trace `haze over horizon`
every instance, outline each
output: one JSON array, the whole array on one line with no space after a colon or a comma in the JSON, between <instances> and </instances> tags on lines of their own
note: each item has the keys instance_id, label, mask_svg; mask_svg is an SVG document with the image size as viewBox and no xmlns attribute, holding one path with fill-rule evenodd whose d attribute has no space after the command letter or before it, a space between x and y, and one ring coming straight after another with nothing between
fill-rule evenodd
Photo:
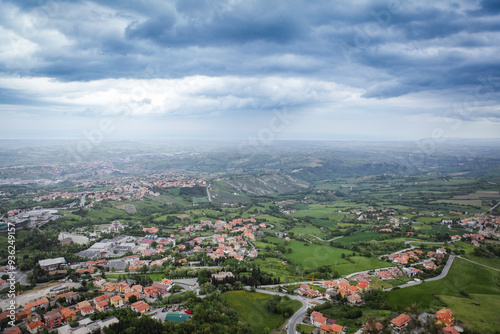
<instances>
[{"instance_id":1,"label":"haze over horizon","mask_svg":"<svg viewBox=\"0 0 500 334\"><path fill-rule=\"evenodd\" d=\"M258 135L265 140L295 139L304 140L416 140L424 138L463 138L498 139L500 130L500 2L492 0L472 1L422 1L409 3L401 1L278 1L274 2L233 0L120 2L108 1L0 1L0 139L81 139L100 131L104 140L183 138L237 140Z\"/></svg>"}]
</instances>

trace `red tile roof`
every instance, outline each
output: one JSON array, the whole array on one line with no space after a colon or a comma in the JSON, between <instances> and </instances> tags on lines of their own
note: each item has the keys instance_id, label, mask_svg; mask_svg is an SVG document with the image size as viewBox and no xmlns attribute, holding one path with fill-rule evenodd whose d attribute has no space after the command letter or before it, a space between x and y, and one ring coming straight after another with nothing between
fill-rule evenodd
<instances>
[{"instance_id":1,"label":"red tile roof","mask_svg":"<svg viewBox=\"0 0 500 334\"><path fill-rule=\"evenodd\" d=\"M412 318L405 314L400 314L399 316L391 320L390 322L396 326L399 327L405 326L406 324L410 322L411 319Z\"/></svg>"}]
</instances>

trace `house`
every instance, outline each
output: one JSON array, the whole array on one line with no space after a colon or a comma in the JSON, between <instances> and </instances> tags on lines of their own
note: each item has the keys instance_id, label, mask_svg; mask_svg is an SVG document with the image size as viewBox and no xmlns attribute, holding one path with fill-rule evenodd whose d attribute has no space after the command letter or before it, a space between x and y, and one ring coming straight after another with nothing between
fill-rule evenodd
<instances>
[{"instance_id":1,"label":"house","mask_svg":"<svg viewBox=\"0 0 500 334\"><path fill-rule=\"evenodd\" d=\"M440 248L436 250L436 254L446 254L447 252L445 248Z\"/></svg>"},{"instance_id":2,"label":"house","mask_svg":"<svg viewBox=\"0 0 500 334\"><path fill-rule=\"evenodd\" d=\"M24 309L27 310L27 309L31 309L31 311L36 311L34 310L38 307L46 308L45 309L49 307L49 300L46 298L42 298L33 302L30 302L24 305Z\"/></svg>"},{"instance_id":3,"label":"house","mask_svg":"<svg viewBox=\"0 0 500 334\"><path fill-rule=\"evenodd\" d=\"M142 285L133 285L131 288L131 292L137 292L141 293L143 292L143 288Z\"/></svg>"},{"instance_id":4,"label":"house","mask_svg":"<svg viewBox=\"0 0 500 334\"><path fill-rule=\"evenodd\" d=\"M314 318L319 317L317 316L322 316L322 313L315 311L313 311L310 315L310 322L313 322Z\"/></svg>"},{"instance_id":5,"label":"house","mask_svg":"<svg viewBox=\"0 0 500 334\"><path fill-rule=\"evenodd\" d=\"M138 292L131 292L124 295L125 302L129 302L130 297L135 296L137 301L140 299L140 293Z\"/></svg>"},{"instance_id":6,"label":"house","mask_svg":"<svg viewBox=\"0 0 500 334\"><path fill-rule=\"evenodd\" d=\"M103 284L107 282L106 281L104 278L100 277L99 277L95 279L94 284L94 285L98 287L102 287Z\"/></svg>"},{"instance_id":7,"label":"house","mask_svg":"<svg viewBox=\"0 0 500 334\"><path fill-rule=\"evenodd\" d=\"M83 301L78 303L77 302L76 308L75 306L76 311L80 311L83 307L91 306L92 305L88 302L90 301Z\"/></svg>"},{"instance_id":8,"label":"house","mask_svg":"<svg viewBox=\"0 0 500 334\"><path fill-rule=\"evenodd\" d=\"M368 330L372 330L374 326L375 328L379 333L383 328L383 325L379 322L375 322L377 323L367 323L363 326Z\"/></svg>"},{"instance_id":9,"label":"house","mask_svg":"<svg viewBox=\"0 0 500 334\"><path fill-rule=\"evenodd\" d=\"M321 326L322 324L326 324L326 323L328 319L321 314L313 319L312 324L317 327Z\"/></svg>"},{"instance_id":10,"label":"house","mask_svg":"<svg viewBox=\"0 0 500 334\"><path fill-rule=\"evenodd\" d=\"M154 282L151 286L156 289L159 293L164 294L168 293L168 290L169 292L171 286L163 283Z\"/></svg>"},{"instance_id":11,"label":"house","mask_svg":"<svg viewBox=\"0 0 500 334\"><path fill-rule=\"evenodd\" d=\"M348 290L348 294L351 295L357 294L359 291L358 287L356 286L350 286L346 289Z\"/></svg>"},{"instance_id":12,"label":"house","mask_svg":"<svg viewBox=\"0 0 500 334\"><path fill-rule=\"evenodd\" d=\"M435 262L429 261L423 261L423 264L424 268L433 270L437 269L437 266L433 263Z\"/></svg>"},{"instance_id":13,"label":"house","mask_svg":"<svg viewBox=\"0 0 500 334\"><path fill-rule=\"evenodd\" d=\"M336 288L337 286L337 282L332 280L328 280L324 282L324 287L327 289L332 288Z\"/></svg>"},{"instance_id":14,"label":"house","mask_svg":"<svg viewBox=\"0 0 500 334\"><path fill-rule=\"evenodd\" d=\"M374 276L379 279L382 280L386 280L393 279L393 276L391 272L386 270L387 271L379 271L375 272Z\"/></svg>"},{"instance_id":15,"label":"house","mask_svg":"<svg viewBox=\"0 0 500 334\"><path fill-rule=\"evenodd\" d=\"M52 310L48 312L44 315L45 326L53 328L62 325L63 321L63 317L61 313L57 310Z\"/></svg>"},{"instance_id":16,"label":"house","mask_svg":"<svg viewBox=\"0 0 500 334\"><path fill-rule=\"evenodd\" d=\"M81 314L82 316L86 316L94 313L95 311L95 310L92 306L88 305L90 306L86 306L80 309Z\"/></svg>"},{"instance_id":17,"label":"house","mask_svg":"<svg viewBox=\"0 0 500 334\"><path fill-rule=\"evenodd\" d=\"M98 312L105 312L108 308L109 305L107 301L106 300L102 300L104 301L99 302L96 304L96 308Z\"/></svg>"},{"instance_id":18,"label":"house","mask_svg":"<svg viewBox=\"0 0 500 334\"><path fill-rule=\"evenodd\" d=\"M362 303L362 299L359 295L355 294L351 295L350 294L347 298L347 302L348 300L349 304L354 305Z\"/></svg>"},{"instance_id":19,"label":"house","mask_svg":"<svg viewBox=\"0 0 500 334\"><path fill-rule=\"evenodd\" d=\"M115 289L117 292L124 293L129 293L130 291L130 285L128 283L122 282L120 282L115 285Z\"/></svg>"},{"instance_id":20,"label":"house","mask_svg":"<svg viewBox=\"0 0 500 334\"><path fill-rule=\"evenodd\" d=\"M146 303L142 301L138 301L130 305L132 310L141 314L147 313L150 309L150 306Z\"/></svg>"},{"instance_id":21,"label":"house","mask_svg":"<svg viewBox=\"0 0 500 334\"><path fill-rule=\"evenodd\" d=\"M111 292L115 291L115 283L107 282L103 284L101 288L101 291Z\"/></svg>"},{"instance_id":22,"label":"house","mask_svg":"<svg viewBox=\"0 0 500 334\"><path fill-rule=\"evenodd\" d=\"M340 334L343 330L343 326L342 326L335 324L330 324L332 325L327 324L323 324L319 326L320 332L320 334L331 334L335 333L336 334Z\"/></svg>"},{"instance_id":23,"label":"house","mask_svg":"<svg viewBox=\"0 0 500 334\"><path fill-rule=\"evenodd\" d=\"M123 298L119 296L114 296L110 298L110 304L116 308L124 306L123 305Z\"/></svg>"},{"instance_id":24,"label":"house","mask_svg":"<svg viewBox=\"0 0 500 334\"><path fill-rule=\"evenodd\" d=\"M143 289L146 296L150 298L155 298L157 297L159 292L153 287L152 286L148 286Z\"/></svg>"},{"instance_id":25,"label":"house","mask_svg":"<svg viewBox=\"0 0 500 334\"><path fill-rule=\"evenodd\" d=\"M418 275L423 273L422 271L416 268L410 267L408 268L402 268L402 270L405 276L410 277L410 278Z\"/></svg>"},{"instance_id":26,"label":"house","mask_svg":"<svg viewBox=\"0 0 500 334\"><path fill-rule=\"evenodd\" d=\"M64 321L67 322L76 320L76 312L66 307L63 307L59 309L59 313L60 312L62 316Z\"/></svg>"},{"instance_id":27,"label":"house","mask_svg":"<svg viewBox=\"0 0 500 334\"><path fill-rule=\"evenodd\" d=\"M399 316L395 318L390 321L390 324L397 329L400 330L406 327L411 320L411 319L412 318L405 314L400 314Z\"/></svg>"},{"instance_id":28,"label":"house","mask_svg":"<svg viewBox=\"0 0 500 334\"><path fill-rule=\"evenodd\" d=\"M45 326L44 325L40 320L36 320L36 321L30 323L26 323L27 330L31 333L37 333L42 330Z\"/></svg>"},{"instance_id":29,"label":"house","mask_svg":"<svg viewBox=\"0 0 500 334\"><path fill-rule=\"evenodd\" d=\"M361 282L356 285L356 286L359 290L359 291L363 292L369 290L370 288L370 284L367 282L361 281Z\"/></svg>"},{"instance_id":30,"label":"house","mask_svg":"<svg viewBox=\"0 0 500 334\"><path fill-rule=\"evenodd\" d=\"M173 285L174 281L166 278L165 278L161 280L161 283L169 285Z\"/></svg>"},{"instance_id":31,"label":"house","mask_svg":"<svg viewBox=\"0 0 500 334\"><path fill-rule=\"evenodd\" d=\"M452 242L456 242L461 240L461 237L458 235L453 235L455 236L451 236L451 240Z\"/></svg>"},{"instance_id":32,"label":"house","mask_svg":"<svg viewBox=\"0 0 500 334\"><path fill-rule=\"evenodd\" d=\"M451 310L444 308L438 311L437 310L435 317L437 321L438 322L445 325L446 326L453 326L454 324L454 315Z\"/></svg>"},{"instance_id":33,"label":"house","mask_svg":"<svg viewBox=\"0 0 500 334\"><path fill-rule=\"evenodd\" d=\"M19 327L11 327L7 329L6 329L4 333L5 334L20 334L22 333Z\"/></svg>"},{"instance_id":34,"label":"house","mask_svg":"<svg viewBox=\"0 0 500 334\"><path fill-rule=\"evenodd\" d=\"M99 303L103 301L108 301L109 299L109 295L107 294L103 294L103 295L95 297L93 300L93 301L96 306L98 302Z\"/></svg>"},{"instance_id":35,"label":"house","mask_svg":"<svg viewBox=\"0 0 500 334\"><path fill-rule=\"evenodd\" d=\"M30 319L31 317L32 311L31 309L27 309L27 310L17 312L15 315L15 319L18 320ZM10 312L9 313L10 315Z\"/></svg>"},{"instance_id":36,"label":"house","mask_svg":"<svg viewBox=\"0 0 500 334\"><path fill-rule=\"evenodd\" d=\"M72 304L78 300L80 296L74 292L72 291L65 293L55 296L55 299L56 301L62 298L66 299L65 300L68 304Z\"/></svg>"}]
</instances>

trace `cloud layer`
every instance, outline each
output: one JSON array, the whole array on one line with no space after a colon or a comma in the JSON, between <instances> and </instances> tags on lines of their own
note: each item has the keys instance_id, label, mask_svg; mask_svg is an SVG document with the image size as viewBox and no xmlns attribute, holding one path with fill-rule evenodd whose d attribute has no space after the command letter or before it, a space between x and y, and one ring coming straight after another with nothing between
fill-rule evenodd
<instances>
[{"instance_id":1,"label":"cloud layer","mask_svg":"<svg viewBox=\"0 0 500 334\"><path fill-rule=\"evenodd\" d=\"M104 117L126 117L129 123L142 125L129 136L151 134L151 125L161 134L161 122L186 134L195 129L217 137L217 133L252 133L265 126L276 110L284 110L295 115L295 120L282 135L292 138L351 139L416 139L431 136L435 129L444 129L448 137L497 137L500 129L500 5L494 0L472 1L325 1L293 1L193 0L136 2L132 1L60 1L34 2L0 1L0 127L4 138L28 135L27 122L17 127L24 120L38 119L48 125L45 130L30 131L49 138L63 128L69 128L74 135Z\"/></svg>"}]
</instances>

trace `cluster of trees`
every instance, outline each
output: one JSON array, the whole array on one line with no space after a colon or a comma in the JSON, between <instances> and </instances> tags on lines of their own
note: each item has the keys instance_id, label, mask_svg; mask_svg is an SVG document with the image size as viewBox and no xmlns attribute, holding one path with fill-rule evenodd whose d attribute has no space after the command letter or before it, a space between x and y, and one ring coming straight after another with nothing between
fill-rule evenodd
<instances>
[{"instance_id":1,"label":"cluster of trees","mask_svg":"<svg viewBox=\"0 0 500 334\"><path fill-rule=\"evenodd\" d=\"M191 319L181 323L168 321L162 324L161 322L148 316L143 316L138 318L136 313L127 308L114 310L105 315L103 313L102 317L106 317L113 315L117 317L120 322L112 325L104 329L104 334L114 334L123 333L127 334L144 333L156 334L165 333L174 334L197 333L226 334L226 333L245 334L252 334L251 328L246 324L239 322L236 312L226 303L222 295L217 291L208 295L204 299L197 298L194 294L190 294L185 304L193 313Z\"/></svg>"},{"instance_id":2,"label":"cluster of trees","mask_svg":"<svg viewBox=\"0 0 500 334\"><path fill-rule=\"evenodd\" d=\"M474 255L477 256L484 257L493 258L496 256L500 257L500 245L496 244L486 244L479 247L474 248Z\"/></svg>"},{"instance_id":3,"label":"cluster of trees","mask_svg":"<svg viewBox=\"0 0 500 334\"><path fill-rule=\"evenodd\" d=\"M277 278L273 278L269 275L265 273L263 274L260 270L260 268L253 268L251 272L251 276L239 276L238 275L237 280L241 282L245 285L256 287L260 285L280 284L281 282L279 277Z\"/></svg>"},{"instance_id":4,"label":"cluster of trees","mask_svg":"<svg viewBox=\"0 0 500 334\"><path fill-rule=\"evenodd\" d=\"M291 304L292 300L287 296L283 297L281 296L273 296L271 299L266 302L266 307L270 312L283 315L286 318L290 317L294 312L293 308Z\"/></svg>"}]
</instances>

